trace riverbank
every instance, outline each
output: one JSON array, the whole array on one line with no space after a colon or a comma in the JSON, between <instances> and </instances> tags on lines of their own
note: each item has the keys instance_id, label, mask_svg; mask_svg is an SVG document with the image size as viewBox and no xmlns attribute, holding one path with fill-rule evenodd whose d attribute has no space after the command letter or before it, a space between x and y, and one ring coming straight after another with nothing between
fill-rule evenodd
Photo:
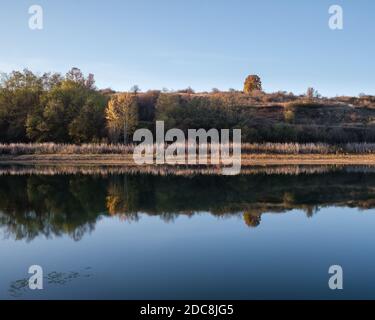
<instances>
[{"instance_id":1,"label":"riverbank","mask_svg":"<svg viewBox=\"0 0 375 320\"><path fill-rule=\"evenodd\" d=\"M277 165L368 165L375 165L375 154L267 154L242 154L241 159L241 164L242 168L250 166ZM35 165L39 164L48 165L89 165L112 166L143 167L135 163L132 154L29 154L25 155L0 155L0 164L31 164ZM196 165L202 167L218 167L213 165ZM147 165L147 167L153 166L158 167L158 165ZM187 165L190 167L194 167L194 165Z\"/></svg>"},{"instance_id":2,"label":"riverbank","mask_svg":"<svg viewBox=\"0 0 375 320\"><path fill-rule=\"evenodd\" d=\"M108 172L117 171L135 173L170 174L181 175L200 174L222 174L223 165L210 164L210 157L208 157L208 164L199 164L195 165L187 164L172 165L168 164L151 164L139 165L134 161L133 156L135 145L111 144L81 144L29 143L31 144L19 143L15 144L0 144L0 166L21 166L25 172L34 172L35 168L29 167L37 167L44 172ZM295 143L270 143L254 144L242 143L241 148L241 174L251 173L255 167L261 167L267 170L271 167L278 167L276 171L287 172L294 172L295 168L286 170L284 166L305 166L304 170L310 171L313 166L375 166L375 144L369 143L352 143L337 145L318 143L299 144ZM192 151L192 145L185 144L186 152ZM226 163L230 168L234 161L230 161ZM186 159L182 158L180 163L187 163ZM154 144L154 153L157 148ZM234 157L228 160L236 160ZM9 169L4 170L8 173Z\"/></svg>"}]
</instances>

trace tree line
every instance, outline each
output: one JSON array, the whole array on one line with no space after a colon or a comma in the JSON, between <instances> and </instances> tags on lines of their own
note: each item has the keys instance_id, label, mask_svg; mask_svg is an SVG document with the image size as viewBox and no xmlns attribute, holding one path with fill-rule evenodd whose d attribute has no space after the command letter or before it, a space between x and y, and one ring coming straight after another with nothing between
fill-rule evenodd
<instances>
[{"instance_id":1,"label":"tree line","mask_svg":"<svg viewBox=\"0 0 375 320\"><path fill-rule=\"evenodd\" d=\"M288 93L265 94L262 90L262 84L259 76L253 75L246 78L243 91L214 92L207 94L196 94L191 88L176 92L170 92L154 90L141 93L138 87L134 86L130 92L117 93L109 89L99 90L95 85L95 80L92 74L86 76L77 68L72 68L65 76L55 73L35 74L29 70L17 71L2 75L0 83L0 143L23 142L90 143L122 143L132 142L131 136L137 128L145 128L154 131L156 119L165 121L165 129L178 128L187 133L187 129L241 129L243 142L324 142L333 143L375 141L375 126L362 124L373 117L371 109L366 108L365 113L358 109L350 108L339 117L337 111L326 107L311 90L308 104L300 102L301 98ZM345 123L354 122L352 126L342 126L338 121ZM259 104L267 106L260 109ZM330 123L331 118L337 123ZM319 115L321 120L316 120Z\"/></svg>"},{"instance_id":2,"label":"tree line","mask_svg":"<svg viewBox=\"0 0 375 320\"><path fill-rule=\"evenodd\" d=\"M95 86L94 76L90 73L86 78L79 69L73 68L64 76L58 73L46 73L40 76L28 70L14 71L9 74L3 74L0 84L0 142L49 142L72 143L105 142L129 142L132 134L137 128L147 128L153 130L155 120L165 120L167 128L177 127L186 130L190 128L235 127L238 123L238 115L235 109L225 106L221 100L198 97L193 98L188 95L165 93L155 90L140 94L139 88L135 86L131 92L115 93L110 90L98 90Z\"/></svg>"},{"instance_id":3,"label":"tree line","mask_svg":"<svg viewBox=\"0 0 375 320\"><path fill-rule=\"evenodd\" d=\"M45 73L39 76L28 70L14 71L8 74L2 74L0 84L0 142L6 143L15 142L49 142L72 143L111 142L121 142L123 135L130 136L136 128L146 126L151 127L155 119L155 107L160 91L151 91L140 96L136 86L131 93L116 93L109 89L100 90L96 88L93 74L84 76L80 69L73 68L64 76L58 73Z\"/></svg>"},{"instance_id":4,"label":"tree line","mask_svg":"<svg viewBox=\"0 0 375 320\"><path fill-rule=\"evenodd\" d=\"M97 141L105 136L105 125L104 112L108 99L95 88L94 76L90 74L85 78L79 69L73 68L64 77L57 73L45 73L41 77L28 70L16 71L2 76L0 91L0 140L4 142L17 142L26 141L33 142L42 141L65 142L76 142Z\"/></svg>"}]
</instances>

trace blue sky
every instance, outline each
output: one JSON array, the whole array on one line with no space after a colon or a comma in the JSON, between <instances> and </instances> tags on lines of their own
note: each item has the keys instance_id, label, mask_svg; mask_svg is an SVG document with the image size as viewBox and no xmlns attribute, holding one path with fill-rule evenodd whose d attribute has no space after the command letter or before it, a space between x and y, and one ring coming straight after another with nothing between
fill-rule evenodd
<instances>
[{"instance_id":1,"label":"blue sky","mask_svg":"<svg viewBox=\"0 0 375 320\"><path fill-rule=\"evenodd\" d=\"M307 87L312 86L324 95L357 95L362 92L375 95L375 0L264 0L260 1L244 0L138 0L134 1L120 0L66 0L62 1L44 0L0 0L0 70L5 72L26 67L36 72L53 71L65 72L73 66L81 68L85 73L91 72L95 74L98 87L111 87L117 90L127 90L136 83L144 90L161 88L180 89L190 86L197 91L210 90L214 87L224 90L231 88L241 89L245 77L249 74L260 74L266 92L282 90L298 93L305 92ZM28 29L28 7L34 4L40 4L44 10L44 29L39 31ZM328 8L333 4L340 4L344 10L344 29L333 31L328 26Z\"/></svg>"}]
</instances>

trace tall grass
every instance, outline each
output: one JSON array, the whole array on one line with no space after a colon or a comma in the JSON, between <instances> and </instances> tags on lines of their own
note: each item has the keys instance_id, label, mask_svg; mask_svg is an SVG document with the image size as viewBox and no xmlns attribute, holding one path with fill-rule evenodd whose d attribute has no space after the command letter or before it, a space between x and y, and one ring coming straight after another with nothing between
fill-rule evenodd
<instances>
[{"instance_id":1,"label":"tall grass","mask_svg":"<svg viewBox=\"0 0 375 320\"><path fill-rule=\"evenodd\" d=\"M45 175L49 176L60 175L71 175L75 174L107 176L119 174L133 175L142 174L164 176L174 175L179 176L206 175L222 175L222 168L212 167L202 167L170 166L166 165L154 166L150 165L146 166L98 166L70 165L60 165L56 166L52 165L24 165L20 166L14 165L0 166L0 176L7 175ZM271 175L298 175L302 173L307 174L319 174L333 171L334 170L350 170L353 172L375 172L373 167L359 166L348 166L340 165L336 166L324 165L281 165L277 166L248 166L241 169L241 174L250 175L262 174Z\"/></svg>"},{"instance_id":2,"label":"tall grass","mask_svg":"<svg viewBox=\"0 0 375 320\"><path fill-rule=\"evenodd\" d=\"M13 143L9 144L0 144L0 155L17 155L70 154L86 155L99 154L132 154L135 147L134 143L130 145L118 144L83 144L79 145L69 144L45 143ZM241 146L242 153L247 154L371 154L375 153L375 143L351 143L334 145L322 143L308 143L304 144L300 143L243 143ZM186 151L191 150L192 144L185 144ZM207 145L209 151L211 145ZM154 143L154 150L157 148ZM232 149L232 144L229 149Z\"/></svg>"},{"instance_id":3,"label":"tall grass","mask_svg":"<svg viewBox=\"0 0 375 320\"><path fill-rule=\"evenodd\" d=\"M7 155L18 155L41 154L127 154L132 153L134 149L134 145L114 144L83 144L79 145L69 144L47 143L12 143L10 144L0 144L0 154Z\"/></svg>"}]
</instances>

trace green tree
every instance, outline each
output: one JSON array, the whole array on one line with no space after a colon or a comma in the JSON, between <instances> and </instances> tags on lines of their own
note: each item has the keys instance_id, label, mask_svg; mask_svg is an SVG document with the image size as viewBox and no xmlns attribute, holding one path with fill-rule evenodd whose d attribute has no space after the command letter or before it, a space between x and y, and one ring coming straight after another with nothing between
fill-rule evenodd
<instances>
[{"instance_id":1,"label":"green tree","mask_svg":"<svg viewBox=\"0 0 375 320\"><path fill-rule=\"evenodd\" d=\"M4 75L0 85L0 140L6 142L18 142L27 141L25 125L28 114L34 110L40 103L40 97L43 92L43 83L41 78L35 75L29 70L25 69L23 72L15 71L8 75Z\"/></svg>"},{"instance_id":2,"label":"green tree","mask_svg":"<svg viewBox=\"0 0 375 320\"><path fill-rule=\"evenodd\" d=\"M156 120L164 121L166 129L174 128L179 122L179 116L184 109L182 100L181 95L177 94L163 93L159 95L156 105Z\"/></svg>"},{"instance_id":3,"label":"green tree","mask_svg":"<svg viewBox=\"0 0 375 320\"><path fill-rule=\"evenodd\" d=\"M41 98L41 103L28 116L26 122L26 130L28 138L35 141L72 142L78 143L98 141L104 137L104 131L105 125L104 112L107 101L107 98L95 89L93 74L86 79L78 68L73 68L64 79L43 94Z\"/></svg>"},{"instance_id":4,"label":"green tree","mask_svg":"<svg viewBox=\"0 0 375 320\"><path fill-rule=\"evenodd\" d=\"M104 112L106 104L106 98L96 93L89 96L80 110L78 114L74 119L69 125L69 135L74 143L91 142L99 142L105 135L105 121Z\"/></svg>"}]
</instances>

